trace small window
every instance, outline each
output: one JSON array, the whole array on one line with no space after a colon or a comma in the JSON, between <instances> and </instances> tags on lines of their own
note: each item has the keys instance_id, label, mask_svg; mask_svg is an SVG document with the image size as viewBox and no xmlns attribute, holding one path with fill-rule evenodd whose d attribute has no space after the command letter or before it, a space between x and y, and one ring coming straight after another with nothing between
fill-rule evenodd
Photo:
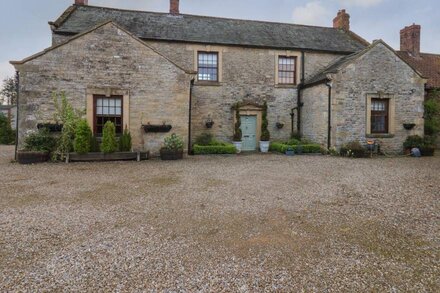
<instances>
[{"instance_id":1,"label":"small window","mask_svg":"<svg viewBox=\"0 0 440 293\"><path fill-rule=\"evenodd\" d=\"M95 106L94 125L94 133L98 136L102 136L104 124L108 121L114 122L117 136L123 133L123 115L122 100L122 96L114 96L108 97L96 95L94 97Z\"/></svg>"},{"instance_id":2,"label":"small window","mask_svg":"<svg viewBox=\"0 0 440 293\"><path fill-rule=\"evenodd\" d=\"M216 52L199 52L198 55L198 80L201 81L218 81L218 53Z\"/></svg>"},{"instance_id":3,"label":"small window","mask_svg":"<svg viewBox=\"0 0 440 293\"><path fill-rule=\"evenodd\" d=\"M279 56L278 61L278 83L281 84L292 84L292 85L296 84L296 57L293 57Z\"/></svg>"},{"instance_id":4,"label":"small window","mask_svg":"<svg viewBox=\"0 0 440 293\"><path fill-rule=\"evenodd\" d=\"M371 99L371 133L388 133L389 127L389 99Z\"/></svg>"}]
</instances>

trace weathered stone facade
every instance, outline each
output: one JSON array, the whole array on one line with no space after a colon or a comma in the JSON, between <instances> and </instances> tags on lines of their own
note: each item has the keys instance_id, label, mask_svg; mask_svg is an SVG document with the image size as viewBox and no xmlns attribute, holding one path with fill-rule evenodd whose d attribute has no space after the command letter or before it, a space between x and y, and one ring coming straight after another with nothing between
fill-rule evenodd
<instances>
[{"instance_id":1,"label":"weathered stone facade","mask_svg":"<svg viewBox=\"0 0 440 293\"><path fill-rule=\"evenodd\" d=\"M54 107L52 93L64 91L69 101L76 109L84 110L86 118L88 112L93 111L87 104L87 96L94 93L99 94L103 91L109 93L121 91L128 93L129 99L129 119L123 118L124 122L129 120L129 126L133 139L133 149L147 149L155 153L160 149L165 134L145 134L141 128L141 124L171 124L175 132L187 141L189 116L188 105L190 90L190 82L193 77L128 33L112 23L108 23L90 32L75 38L63 45L52 49L22 64L15 65L20 72L20 86L19 145L23 143L23 138L27 133L36 129L37 123L45 123L53 121Z\"/></svg>"},{"instance_id":2,"label":"weathered stone facade","mask_svg":"<svg viewBox=\"0 0 440 293\"><path fill-rule=\"evenodd\" d=\"M331 145L339 147L351 141L359 141L364 144L368 139L376 140L380 145L382 150L390 152L401 152L404 140L410 135L423 135L424 122L423 117L424 87L425 80L407 64L398 57L393 50L382 42L376 42L371 48L330 76L332 87L332 94ZM305 136L326 146L328 137L327 133L328 125L328 87L324 84L320 84L304 90L303 132ZM370 134L370 98L384 98L389 100L389 132L385 134ZM415 128L411 130L404 130L403 123L416 123Z\"/></svg>"}]
</instances>

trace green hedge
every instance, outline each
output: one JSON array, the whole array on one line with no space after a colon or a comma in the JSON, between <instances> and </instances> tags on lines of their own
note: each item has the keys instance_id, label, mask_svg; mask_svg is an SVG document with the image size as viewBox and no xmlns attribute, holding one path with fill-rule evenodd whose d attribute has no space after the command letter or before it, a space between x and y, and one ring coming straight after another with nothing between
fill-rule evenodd
<instances>
[{"instance_id":1,"label":"green hedge","mask_svg":"<svg viewBox=\"0 0 440 293\"><path fill-rule=\"evenodd\" d=\"M193 150L195 155L219 154L236 154L236 149L234 145L230 144L225 144L223 145L210 145L208 146L194 145Z\"/></svg>"},{"instance_id":2,"label":"green hedge","mask_svg":"<svg viewBox=\"0 0 440 293\"><path fill-rule=\"evenodd\" d=\"M321 149L320 145L316 144L295 145L289 145L282 143L276 142L272 142L270 145L270 151L282 153L284 154L290 146L296 153L299 147L302 147L302 153L321 153Z\"/></svg>"}]
</instances>

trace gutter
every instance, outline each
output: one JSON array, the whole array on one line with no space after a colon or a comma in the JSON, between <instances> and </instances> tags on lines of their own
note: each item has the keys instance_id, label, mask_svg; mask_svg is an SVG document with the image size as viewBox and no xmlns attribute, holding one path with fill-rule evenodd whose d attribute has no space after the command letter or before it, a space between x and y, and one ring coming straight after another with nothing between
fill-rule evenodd
<instances>
[{"instance_id":1,"label":"gutter","mask_svg":"<svg viewBox=\"0 0 440 293\"><path fill-rule=\"evenodd\" d=\"M189 112L188 131L188 155L194 155L193 151L192 150L191 138L192 136L191 130L192 126L192 99L194 83L194 77L190 82L189 104Z\"/></svg>"},{"instance_id":2,"label":"gutter","mask_svg":"<svg viewBox=\"0 0 440 293\"><path fill-rule=\"evenodd\" d=\"M327 148L330 149L331 147L331 132L332 128L331 124L332 114L332 109L331 105L332 99L332 83L329 79L326 83L326 85L328 88L328 135Z\"/></svg>"},{"instance_id":3,"label":"gutter","mask_svg":"<svg viewBox=\"0 0 440 293\"><path fill-rule=\"evenodd\" d=\"M295 109L297 110L297 131L300 136L301 134L301 108L302 108L304 104L302 101L302 96L301 94L304 87L305 79L305 52L301 50L301 80L299 86L298 84L297 103L297 107L293 108L292 111ZM292 134L293 132L293 126L292 128Z\"/></svg>"},{"instance_id":4,"label":"gutter","mask_svg":"<svg viewBox=\"0 0 440 293\"><path fill-rule=\"evenodd\" d=\"M17 107L15 121L16 121L15 132L15 161L17 160L18 144L18 140L19 122L19 112L20 114L19 107L20 103L19 100L19 96L20 80L20 76L19 71L16 71L16 95L17 93L16 101Z\"/></svg>"}]
</instances>

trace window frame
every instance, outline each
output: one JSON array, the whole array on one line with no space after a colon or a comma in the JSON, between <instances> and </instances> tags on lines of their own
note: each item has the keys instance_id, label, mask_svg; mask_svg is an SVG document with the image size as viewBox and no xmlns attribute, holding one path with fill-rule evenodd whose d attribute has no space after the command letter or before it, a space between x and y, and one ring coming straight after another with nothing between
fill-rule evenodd
<instances>
[{"instance_id":1,"label":"window frame","mask_svg":"<svg viewBox=\"0 0 440 293\"><path fill-rule=\"evenodd\" d=\"M370 115L370 133L374 135L375 134L389 134L390 128L390 99L388 98L371 98ZM373 129L373 117L384 117L385 119L385 126L383 131L377 131ZM385 103L385 110L383 111L377 111L373 110L373 106L374 102L378 102Z\"/></svg>"},{"instance_id":2,"label":"window frame","mask_svg":"<svg viewBox=\"0 0 440 293\"><path fill-rule=\"evenodd\" d=\"M124 96L122 95L113 95L109 96L103 95L93 95L93 135L97 136L98 137L102 137L102 133L99 134L97 131L98 126L97 119L97 100L100 99L119 99L121 102L121 114L119 115L98 115L101 116L106 116L121 117L121 131L120 133L116 132L116 136L119 136L123 134L124 128Z\"/></svg>"},{"instance_id":3,"label":"window frame","mask_svg":"<svg viewBox=\"0 0 440 293\"><path fill-rule=\"evenodd\" d=\"M220 82L220 72L219 68L220 64L220 53L217 51L197 51L197 55L196 53L197 58L196 62L197 66L197 81L199 82L212 83L216 83ZM216 65L216 78L215 80L211 79L200 79L200 71L199 73L200 68L210 68L208 67L201 67L200 64L200 56L201 54L216 55L217 64Z\"/></svg>"},{"instance_id":4,"label":"window frame","mask_svg":"<svg viewBox=\"0 0 440 293\"><path fill-rule=\"evenodd\" d=\"M278 55L277 58L277 73L276 71L277 77L277 84L281 85L292 86L297 85L297 65L298 57L296 56L282 55ZM291 71L281 70L280 65L283 65L279 63L281 59L292 59L294 62L293 67L293 71ZM282 72L293 72L293 83L289 83L281 82L280 73Z\"/></svg>"}]
</instances>

